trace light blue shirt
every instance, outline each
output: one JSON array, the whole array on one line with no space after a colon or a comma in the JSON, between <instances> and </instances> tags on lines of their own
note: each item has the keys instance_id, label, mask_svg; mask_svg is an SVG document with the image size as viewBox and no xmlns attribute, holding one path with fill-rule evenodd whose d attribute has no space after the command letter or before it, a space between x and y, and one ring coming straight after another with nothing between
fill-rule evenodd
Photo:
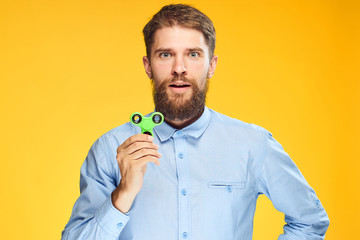
<instances>
[{"instance_id":1,"label":"light blue shirt","mask_svg":"<svg viewBox=\"0 0 360 240\"><path fill-rule=\"evenodd\" d=\"M148 164L142 188L136 197L130 211L126 214L121 213L112 204L110 196L119 183L121 178L116 156L117 147L132 135L140 133L140 128L128 123L120 126L103 135L93 144L81 169L80 184L81 194L74 206L71 217L62 234L64 240L94 239L105 240L109 239L134 240L191 240L252 240L254 214L258 196L263 193L271 200L275 208L285 214L284 232L278 239L294 240L305 239L323 239L329 224L328 216L313 190L308 184L294 163L278 142L273 138L271 133L260 127L227 117L205 107L204 113L197 121L181 130L176 129L165 123L154 128L154 142L159 145L160 165Z\"/></svg>"}]
</instances>

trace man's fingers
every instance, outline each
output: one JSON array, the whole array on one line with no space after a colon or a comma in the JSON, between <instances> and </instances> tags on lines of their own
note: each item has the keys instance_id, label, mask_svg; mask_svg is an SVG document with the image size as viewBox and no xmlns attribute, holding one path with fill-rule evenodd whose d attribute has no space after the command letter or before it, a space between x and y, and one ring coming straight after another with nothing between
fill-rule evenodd
<instances>
[{"instance_id":1,"label":"man's fingers","mask_svg":"<svg viewBox=\"0 0 360 240\"><path fill-rule=\"evenodd\" d=\"M160 165L160 162L158 158L153 156L145 156L147 157L143 157L136 161L135 162L136 165L140 168L141 168L147 164L147 163L151 162L157 165Z\"/></svg>"},{"instance_id":2,"label":"man's fingers","mask_svg":"<svg viewBox=\"0 0 360 240\"><path fill-rule=\"evenodd\" d=\"M130 156L133 160L137 160L144 157L148 156L152 156L158 158L162 157L161 156L161 155L157 150L153 149L141 149L137 151L130 155Z\"/></svg>"},{"instance_id":3,"label":"man's fingers","mask_svg":"<svg viewBox=\"0 0 360 240\"><path fill-rule=\"evenodd\" d=\"M151 142L153 141L153 137L149 135L145 134L137 134L130 137L126 140L118 147L117 152L118 152L122 149L124 149L128 147L134 143L137 142Z\"/></svg>"},{"instance_id":4,"label":"man's fingers","mask_svg":"<svg viewBox=\"0 0 360 240\"><path fill-rule=\"evenodd\" d=\"M122 149L128 154L132 154L142 149L152 149L156 150L160 147L152 142L135 142L131 144L127 147L128 148Z\"/></svg>"}]
</instances>

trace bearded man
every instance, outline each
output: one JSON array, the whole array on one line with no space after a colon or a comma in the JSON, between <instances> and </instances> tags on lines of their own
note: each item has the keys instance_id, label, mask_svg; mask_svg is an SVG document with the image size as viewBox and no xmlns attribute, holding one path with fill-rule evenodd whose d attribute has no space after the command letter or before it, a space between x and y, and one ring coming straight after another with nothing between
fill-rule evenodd
<instances>
[{"instance_id":1,"label":"bearded man","mask_svg":"<svg viewBox=\"0 0 360 240\"><path fill-rule=\"evenodd\" d=\"M215 71L218 59L214 54L215 44L215 29L210 19L198 10L187 5L177 4L163 7L148 23L143 30L147 52L143 60L146 73L152 82L155 109L164 115L165 123L154 128L154 136L140 134L140 129L129 123L120 126L103 135L93 145L81 169L81 194L74 206L71 217L62 234L62 239L101 239L166 240L177 239L212 240L252 240L253 222L258 195L264 194L271 200L276 209L284 213L287 224L278 239L323 239L329 223L328 217L314 191L308 184L294 163L269 131L258 126L233 119L209 109L204 105L209 82Z\"/></svg>"}]
</instances>

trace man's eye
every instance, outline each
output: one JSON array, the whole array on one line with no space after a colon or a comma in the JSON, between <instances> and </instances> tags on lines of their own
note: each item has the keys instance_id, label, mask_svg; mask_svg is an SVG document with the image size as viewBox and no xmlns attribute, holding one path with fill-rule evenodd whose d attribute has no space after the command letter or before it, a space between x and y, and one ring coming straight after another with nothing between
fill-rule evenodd
<instances>
[{"instance_id":1,"label":"man's eye","mask_svg":"<svg viewBox=\"0 0 360 240\"><path fill-rule=\"evenodd\" d=\"M162 53L161 52L160 57L165 58L166 58L170 57L170 53Z\"/></svg>"},{"instance_id":2,"label":"man's eye","mask_svg":"<svg viewBox=\"0 0 360 240\"><path fill-rule=\"evenodd\" d=\"M198 57L199 55L200 54L196 52L192 52L188 55L190 55L190 57Z\"/></svg>"}]
</instances>

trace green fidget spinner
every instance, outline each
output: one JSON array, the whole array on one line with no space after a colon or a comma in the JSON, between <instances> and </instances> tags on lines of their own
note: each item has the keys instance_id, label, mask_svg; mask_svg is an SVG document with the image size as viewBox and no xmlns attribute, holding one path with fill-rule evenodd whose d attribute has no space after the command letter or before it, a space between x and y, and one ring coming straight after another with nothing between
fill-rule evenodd
<instances>
[{"instance_id":1,"label":"green fidget spinner","mask_svg":"<svg viewBox=\"0 0 360 240\"><path fill-rule=\"evenodd\" d=\"M158 125L159 125L163 122L164 118L162 114L159 112L155 112L149 117L145 117L140 113L136 112L132 114L130 118L132 123L135 125L139 126L141 129L141 133L146 134L153 136L153 128Z\"/></svg>"}]
</instances>

